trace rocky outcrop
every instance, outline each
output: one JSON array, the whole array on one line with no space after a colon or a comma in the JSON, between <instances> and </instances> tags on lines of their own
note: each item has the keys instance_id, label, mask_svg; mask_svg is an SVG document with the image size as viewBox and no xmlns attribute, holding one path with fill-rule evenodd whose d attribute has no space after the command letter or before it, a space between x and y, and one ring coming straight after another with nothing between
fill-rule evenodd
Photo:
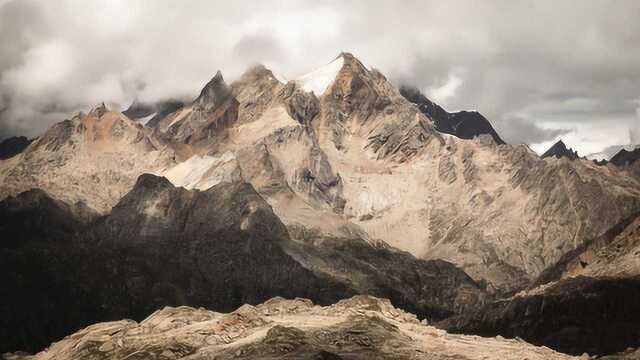
<instances>
[{"instance_id":1,"label":"rocky outcrop","mask_svg":"<svg viewBox=\"0 0 640 360\"><path fill-rule=\"evenodd\" d=\"M564 157L569 159L574 160L579 158L578 154L574 149L568 148L562 140L559 140L544 153L541 156L542 159L550 157L560 158Z\"/></svg>"},{"instance_id":2,"label":"rocky outcrop","mask_svg":"<svg viewBox=\"0 0 640 360\"><path fill-rule=\"evenodd\" d=\"M193 103L169 115L158 122L158 129L179 144L189 146L188 154L196 153L205 154L219 150L219 144L229 140L229 128L238 120L238 102L232 94L231 88L226 84L219 70L214 77L207 83Z\"/></svg>"},{"instance_id":3,"label":"rocky outcrop","mask_svg":"<svg viewBox=\"0 0 640 360\"><path fill-rule=\"evenodd\" d=\"M451 335L420 322L414 316L392 306L388 300L365 296L357 296L329 306L319 306L306 299L299 298L288 300L280 297L271 299L257 306L245 305L228 314L189 307L167 307L157 311L139 323L131 320L123 320L94 324L78 331L53 344L46 350L33 356L22 354L4 354L5 359L20 360L59 359L63 360L116 358L201 359L374 359L485 359L489 358L512 359L569 359L570 357L542 347L536 347L519 340Z\"/></svg>"},{"instance_id":4,"label":"rocky outcrop","mask_svg":"<svg viewBox=\"0 0 640 360\"><path fill-rule=\"evenodd\" d=\"M400 86L400 93L409 101L413 103L419 108L422 113L433 121L436 129L443 133L450 134L462 139L472 139L481 135L489 135L498 144L505 144L491 124L483 115L475 111L464 111L449 113L441 107L424 96L418 89L408 86Z\"/></svg>"},{"instance_id":5,"label":"rocky outcrop","mask_svg":"<svg viewBox=\"0 0 640 360\"><path fill-rule=\"evenodd\" d=\"M12 157L22 152L33 140L30 140L23 136L18 136L16 137L10 137L5 139L0 142L0 160L4 160Z\"/></svg>"}]
</instances>

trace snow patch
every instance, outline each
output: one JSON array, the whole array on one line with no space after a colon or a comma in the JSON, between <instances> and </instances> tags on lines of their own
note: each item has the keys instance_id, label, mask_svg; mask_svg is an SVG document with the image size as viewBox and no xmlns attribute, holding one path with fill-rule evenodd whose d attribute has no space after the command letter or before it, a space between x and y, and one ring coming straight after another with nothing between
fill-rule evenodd
<instances>
[{"instance_id":1,"label":"snow patch","mask_svg":"<svg viewBox=\"0 0 640 360\"><path fill-rule=\"evenodd\" d=\"M344 61L342 57L338 57L337 59L326 65L310 73L304 75L296 80L306 92L313 92L317 97L323 94L336 77L338 73L342 68L344 64Z\"/></svg>"},{"instance_id":2,"label":"snow patch","mask_svg":"<svg viewBox=\"0 0 640 360\"><path fill-rule=\"evenodd\" d=\"M287 79L285 77L278 73L272 70L271 71L276 80L278 80L280 83L285 84L287 83Z\"/></svg>"},{"instance_id":3,"label":"snow patch","mask_svg":"<svg viewBox=\"0 0 640 360\"><path fill-rule=\"evenodd\" d=\"M145 125L155 116L157 115L157 112L155 112L150 115L137 119L137 120L140 124Z\"/></svg>"},{"instance_id":4,"label":"snow patch","mask_svg":"<svg viewBox=\"0 0 640 360\"><path fill-rule=\"evenodd\" d=\"M225 180L230 176L232 171L235 167L229 169L225 169L225 165L236 158L231 152L227 152L218 157L205 155L205 156L195 155L183 162L164 172L163 176L176 186L183 187L190 190L196 188L196 189L205 190ZM217 171L219 169L222 171Z\"/></svg>"}]
</instances>

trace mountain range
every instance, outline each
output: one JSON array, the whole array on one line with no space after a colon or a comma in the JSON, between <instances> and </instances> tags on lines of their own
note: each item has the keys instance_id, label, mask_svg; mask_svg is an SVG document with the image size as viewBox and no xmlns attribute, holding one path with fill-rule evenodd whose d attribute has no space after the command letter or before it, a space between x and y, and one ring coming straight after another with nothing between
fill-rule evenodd
<instances>
[{"instance_id":1,"label":"mountain range","mask_svg":"<svg viewBox=\"0 0 640 360\"><path fill-rule=\"evenodd\" d=\"M277 296L306 298L325 306L362 293L388 299L395 306L452 332L515 337L571 354L613 354L640 345L639 337L632 329L640 320L627 315L640 313L637 276L640 269L633 228L640 209L640 161L602 166L580 157L560 141L542 158L525 145L506 144L486 118L477 112L448 112L413 88L393 85L380 71L366 66L350 53L342 53L325 66L286 83L263 65L255 65L229 85L219 70L193 101L168 100L155 104L135 103L123 113L102 104L54 125L41 136L0 161L0 223L2 272L9 275L0 303L2 351L41 351L47 344L92 323L129 318L140 321L162 306L200 306L227 313L245 304L259 304ZM60 356L79 359L78 352Z\"/></svg>"}]
</instances>

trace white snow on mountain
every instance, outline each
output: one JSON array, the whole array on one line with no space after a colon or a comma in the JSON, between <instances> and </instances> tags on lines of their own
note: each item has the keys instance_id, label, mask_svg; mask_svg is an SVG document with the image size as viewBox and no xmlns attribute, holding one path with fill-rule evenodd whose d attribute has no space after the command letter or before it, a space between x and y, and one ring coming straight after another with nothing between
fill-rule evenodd
<instances>
[{"instance_id":1,"label":"white snow on mountain","mask_svg":"<svg viewBox=\"0 0 640 360\"><path fill-rule=\"evenodd\" d=\"M218 157L205 155L205 156L195 155L183 162L169 169L162 174L172 183L176 186L180 186L190 190L195 188L201 190L205 190L223 181L227 180L227 177L231 175L229 171L217 171L236 158L231 152L227 152Z\"/></svg>"},{"instance_id":2,"label":"white snow on mountain","mask_svg":"<svg viewBox=\"0 0 640 360\"><path fill-rule=\"evenodd\" d=\"M296 80L303 88L306 92L313 92L317 96L321 96L336 77L339 71L343 68L344 61L341 56L328 64L300 77Z\"/></svg>"},{"instance_id":3,"label":"white snow on mountain","mask_svg":"<svg viewBox=\"0 0 640 360\"><path fill-rule=\"evenodd\" d=\"M271 71L273 75L276 79L277 80L281 83L285 84L287 83L287 79L285 77L278 73L272 70L273 71Z\"/></svg>"},{"instance_id":4,"label":"white snow on mountain","mask_svg":"<svg viewBox=\"0 0 640 360\"><path fill-rule=\"evenodd\" d=\"M146 125L150 119L151 120L156 114L157 116L157 112L155 112L147 116L137 119L138 122L143 125Z\"/></svg>"}]
</instances>

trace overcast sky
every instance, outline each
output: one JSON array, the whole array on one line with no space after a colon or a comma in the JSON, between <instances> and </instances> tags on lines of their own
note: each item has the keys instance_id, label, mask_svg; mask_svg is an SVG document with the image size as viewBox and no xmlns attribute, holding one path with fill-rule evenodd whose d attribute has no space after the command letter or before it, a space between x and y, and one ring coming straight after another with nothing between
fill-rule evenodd
<instances>
[{"instance_id":1,"label":"overcast sky","mask_svg":"<svg viewBox=\"0 0 640 360\"><path fill-rule=\"evenodd\" d=\"M146 102L169 97L194 97L219 68L229 82L240 75L251 63L261 62L287 78L294 78L332 60L341 51L351 51L367 65L378 68L393 82L413 84L449 110L476 109L489 118L505 140L514 143L526 142L539 152L561 137L583 155L601 150L609 145L640 143L640 1L421 1L243 1L85 0L0 0L0 138L18 134L37 136L51 124L101 101L126 105L136 98Z\"/></svg>"}]
</instances>

